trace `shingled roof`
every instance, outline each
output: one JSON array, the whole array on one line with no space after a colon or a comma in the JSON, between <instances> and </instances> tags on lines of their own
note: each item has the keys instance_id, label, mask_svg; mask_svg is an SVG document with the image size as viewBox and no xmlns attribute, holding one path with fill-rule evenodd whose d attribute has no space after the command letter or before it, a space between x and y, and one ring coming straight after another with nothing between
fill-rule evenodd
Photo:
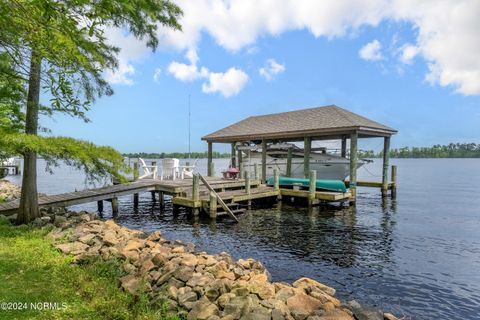
<instances>
[{"instance_id":1,"label":"shingled roof","mask_svg":"<svg viewBox=\"0 0 480 320\"><path fill-rule=\"evenodd\" d=\"M201 139L211 142L234 142L264 139L279 140L299 140L305 137L310 137L318 139L339 139L356 131L360 137L381 137L390 136L396 133L396 130L364 117L334 105L331 105L287 112L256 116L247 118L203 137Z\"/></svg>"}]
</instances>

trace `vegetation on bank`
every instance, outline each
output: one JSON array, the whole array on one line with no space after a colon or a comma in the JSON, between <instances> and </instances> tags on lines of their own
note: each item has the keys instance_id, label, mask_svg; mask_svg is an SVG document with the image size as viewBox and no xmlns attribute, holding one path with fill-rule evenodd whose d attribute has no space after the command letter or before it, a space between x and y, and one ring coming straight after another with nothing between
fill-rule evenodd
<instances>
[{"instance_id":1,"label":"vegetation on bank","mask_svg":"<svg viewBox=\"0 0 480 320\"><path fill-rule=\"evenodd\" d=\"M175 320L179 317L166 317L164 308L157 308L149 306L147 296L134 296L118 287L118 279L125 274L119 262L113 261L92 260L80 266L72 264L72 257L63 255L54 248L49 240L44 237L48 231L34 228L27 225L17 227L10 225L7 221L0 220L0 287L0 302L25 303L26 310L2 310L8 307L0 309L0 319L161 319ZM43 302L52 303L48 308L56 308L59 310L34 310L34 307L41 308Z\"/></svg>"},{"instance_id":2,"label":"vegetation on bank","mask_svg":"<svg viewBox=\"0 0 480 320\"><path fill-rule=\"evenodd\" d=\"M393 158L480 158L480 144L472 143L451 143L447 145L435 145L431 147L404 147L390 150L390 157ZM379 158L383 157L383 152L376 153L372 150L363 151L359 151L359 157L368 158Z\"/></svg>"},{"instance_id":3,"label":"vegetation on bank","mask_svg":"<svg viewBox=\"0 0 480 320\"><path fill-rule=\"evenodd\" d=\"M173 158L184 159L192 159L207 158L208 155L207 152L196 152L186 153L182 152L164 153L166 152L158 153L149 153L141 152L139 153L127 153L123 154L125 157L134 158L155 159ZM229 158L231 157L230 153L222 153L214 151L212 154L214 158Z\"/></svg>"}]
</instances>

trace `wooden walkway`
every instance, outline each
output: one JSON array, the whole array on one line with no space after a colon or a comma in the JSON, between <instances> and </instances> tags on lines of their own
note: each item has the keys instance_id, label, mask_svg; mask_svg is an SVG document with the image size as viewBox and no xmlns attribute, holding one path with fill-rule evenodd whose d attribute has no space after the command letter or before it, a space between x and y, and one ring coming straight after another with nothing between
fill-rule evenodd
<instances>
[{"instance_id":1,"label":"wooden walkway","mask_svg":"<svg viewBox=\"0 0 480 320\"><path fill-rule=\"evenodd\" d=\"M114 185L105 187L61 194L39 197L39 207L66 207L85 203L98 202L99 211L103 210L103 201L112 201L112 210L114 214L118 211L118 197L129 195L133 195L138 204L138 194L145 192L159 193L162 205L164 195L171 195L173 205L187 207L195 210L209 208L212 193L203 185L197 185L198 191L194 189L193 179L175 180L160 180L146 179L123 184ZM275 197L284 196L310 198L309 190L295 190L271 187L261 184L259 180L250 180L248 191L245 179L233 180L226 180L216 177L205 177L211 187L224 202L233 203ZM346 201L351 197L350 193L343 193L316 191L315 200L330 201ZM19 200L0 204L0 214L10 214L16 212L19 206Z\"/></svg>"}]
</instances>

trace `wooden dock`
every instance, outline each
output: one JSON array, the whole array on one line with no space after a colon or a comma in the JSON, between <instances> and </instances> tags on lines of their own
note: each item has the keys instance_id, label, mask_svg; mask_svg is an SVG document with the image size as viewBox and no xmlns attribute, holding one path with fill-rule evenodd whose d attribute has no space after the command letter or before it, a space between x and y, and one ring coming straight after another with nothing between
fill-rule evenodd
<instances>
[{"instance_id":1,"label":"wooden dock","mask_svg":"<svg viewBox=\"0 0 480 320\"><path fill-rule=\"evenodd\" d=\"M202 177L196 174L193 179L169 180L148 179L99 188L48 196L39 197L39 204L40 208L51 207L64 207L87 203L97 202L99 212L103 211L103 201L111 202L113 216L118 215L118 197L133 195L134 205L138 205L138 193L151 192L154 202L158 193L160 203L163 207L165 194L172 196L172 204L176 207L180 206L190 208L195 215L205 212L213 218L223 213L221 209L230 210L224 207L246 203L250 205L252 201L269 198L279 199L283 196L299 198L307 198L312 204L316 201L336 202L341 201L348 201L351 197L351 193L330 192L311 190L297 190L281 188L277 184L273 186L262 185L260 180L248 179L227 180L216 177ZM0 204L0 214L11 214L17 211L19 206L19 200ZM204 183L200 183L200 178Z\"/></svg>"}]
</instances>

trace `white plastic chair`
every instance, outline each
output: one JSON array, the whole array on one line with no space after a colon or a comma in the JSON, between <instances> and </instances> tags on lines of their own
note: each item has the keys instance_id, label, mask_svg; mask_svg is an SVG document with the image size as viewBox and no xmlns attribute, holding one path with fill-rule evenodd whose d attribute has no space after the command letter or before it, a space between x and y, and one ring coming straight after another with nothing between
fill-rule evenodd
<instances>
[{"instance_id":1,"label":"white plastic chair","mask_svg":"<svg viewBox=\"0 0 480 320\"><path fill-rule=\"evenodd\" d=\"M156 164L155 166L151 165L147 165L144 160L145 159L139 158L139 161L142 167L143 171L144 174L137 179L142 179L150 177L153 179L156 179L158 170Z\"/></svg>"},{"instance_id":2,"label":"white plastic chair","mask_svg":"<svg viewBox=\"0 0 480 320\"><path fill-rule=\"evenodd\" d=\"M160 176L161 180L167 179L176 180L177 177L179 177L179 171L180 173L179 166L179 159L173 158L164 158L166 159L162 159L162 167L161 174Z\"/></svg>"}]
</instances>

